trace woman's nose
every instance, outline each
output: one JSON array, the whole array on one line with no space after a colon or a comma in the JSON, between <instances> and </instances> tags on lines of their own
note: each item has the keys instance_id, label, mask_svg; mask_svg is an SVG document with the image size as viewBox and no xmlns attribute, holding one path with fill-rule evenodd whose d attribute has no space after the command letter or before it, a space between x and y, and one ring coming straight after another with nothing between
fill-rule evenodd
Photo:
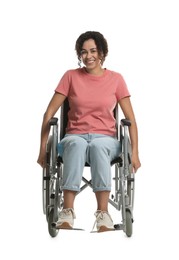
<instances>
[{"instance_id":1,"label":"woman's nose","mask_svg":"<svg viewBox=\"0 0 179 260\"><path fill-rule=\"evenodd\" d=\"M91 57L91 52L90 51L88 52L87 53L86 57L89 58Z\"/></svg>"}]
</instances>

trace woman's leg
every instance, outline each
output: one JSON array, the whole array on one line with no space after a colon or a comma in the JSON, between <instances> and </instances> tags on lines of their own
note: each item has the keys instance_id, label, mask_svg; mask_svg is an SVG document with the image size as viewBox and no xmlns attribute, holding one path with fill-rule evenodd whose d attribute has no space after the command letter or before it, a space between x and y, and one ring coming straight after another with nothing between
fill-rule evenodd
<instances>
[{"instance_id":1,"label":"woman's leg","mask_svg":"<svg viewBox=\"0 0 179 260\"><path fill-rule=\"evenodd\" d=\"M78 136L74 135L67 135L60 143L58 146L58 151L63 160L63 181L62 186L64 198L64 202L63 209L59 214L59 218L56 225L57 228L65 228L63 229L73 228L75 216L74 207L74 202L76 194L80 190L80 186L84 167L86 160L86 154L87 142L82 138Z\"/></svg>"},{"instance_id":2,"label":"woman's leg","mask_svg":"<svg viewBox=\"0 0 179 260\"><path fill-rule=\"evenodd\" d=\"M104 191L109 192L107 193L102 193L99 195L97 195L98 202L101 206L101 196L103 197L104 195L104 201L107 201L107 197L108 197L111 190L111 161L118 156L119 156L120 152L120 144L117 140L117 139L107 136L101 136L91 139L93 140L89 143L88 152L87 151L88 157L87 155L90 164L91 170L92 180L93 190L95 193Z\"/></svg>"},{"instance_id":3,"label":"woman's leg","mask_svg":"<svg viewBox=\"0 0 179 260\"><path fill-rule=\"evenodd\" d=\"M77 135L67 135L60 143L58 146L58 150L61 157L62 155L63 163L63 179L62 188L64 191L65 200L65 204L67 204L67 200L71 200L71 205L74 200L76 192L80 191L80 186L84 167L86 160L86 151L88 143L87 143L85 139Z\"/></svg>"},{"instance_id":4,"label":"woman's leg","mask_svg":"<svg viewBox=\"0 0 179 260\"><path fill-rule=\"evenodd\" d=\"M110 191L99 191L95 192L97 203L97 210L108 212L108 203L109 199Z\"/></svg>"},{"instance_id":5,"label":"woman's leg","mask_svg":"<svg viewBox=\"0 0 179 260\"><path fill-rule=\"evenodd\" d=\"M65 209L70 208L74 209L74 202L76 194L76 192L74 191L68 190L64 190L63 193L64 197L64 201L63 208Z\"/></svg>"},{"instance_id":6,"label":"woman's leg","mask_svg":"<svg viewBox=\"0 0 179 260\"><path fill-rule=\"evenodd\" d=\"M109 196L111 189L111 161L115 158L120 155L120 146L119 142L115 139L107 136L103 137L94 138L89 144L88 153L88 158L90 163L91 169L92 180L93 190L95 193L97 201L97 210L95 213L96 219L95 223L98 231L99 232L114 230L114 225L111 217L108 211L108 206Z\"/></svg>"}]
</instances>

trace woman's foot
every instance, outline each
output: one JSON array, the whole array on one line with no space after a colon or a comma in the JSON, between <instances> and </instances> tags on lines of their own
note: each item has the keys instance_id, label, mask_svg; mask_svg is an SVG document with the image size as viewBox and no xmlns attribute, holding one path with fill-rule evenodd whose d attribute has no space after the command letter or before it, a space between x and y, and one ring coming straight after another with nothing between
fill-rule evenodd
<instances>
[{"instance_id":1,"label":"woman's foot","mask_svg":"<svg viewBox=\"0 0 179 260\"><path fill-rule=\"evenodd\" d=\"M71 208L66 208L68 209L63 209L59 214L59 218L56 224L56 228L59 229L72 229L74 224L74 220L76 217L73 209Z\"/></svg>"},{"instance_id":2,"label":"woman's foot","mask_svg":"<svg viewBox=\"0 0 179 260\"><path fill-rule=\"evenodd\" d=\"M114 230L114 226L113 221L109 213L106 211L97 210L95 213L96 219L94 226L96 224L97 231L99 232L110 231Z\"/></svg>"}]
</instances>

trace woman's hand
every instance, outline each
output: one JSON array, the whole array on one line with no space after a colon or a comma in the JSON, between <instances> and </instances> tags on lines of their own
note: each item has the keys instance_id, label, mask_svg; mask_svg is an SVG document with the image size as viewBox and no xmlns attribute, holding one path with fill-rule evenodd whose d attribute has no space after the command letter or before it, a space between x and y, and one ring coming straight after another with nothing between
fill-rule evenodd
<instances>
[{"instance_id":1,"label":"woman's hand","mask_svg":"<svg viewBox=\"0 0 179 260\"><path fill-rule=\"evenodd\" d=\"M40 151L37 161L37 162L43 169L45 167L46 161L46 157L45 159L46 153L45 149L41 150L43 151Z\"/></svg>"},{"instance_id":2,"label":"woman's hand","mask_svg":"<svg viewBox=\"0 0 179 260\"><path fill-rule=\"evenodd\" d=\"M141 166L141 165L138 154L133 154L131 159L132 163L133 173L136 173L137 171Z\"/></svg>"}]
</instances>

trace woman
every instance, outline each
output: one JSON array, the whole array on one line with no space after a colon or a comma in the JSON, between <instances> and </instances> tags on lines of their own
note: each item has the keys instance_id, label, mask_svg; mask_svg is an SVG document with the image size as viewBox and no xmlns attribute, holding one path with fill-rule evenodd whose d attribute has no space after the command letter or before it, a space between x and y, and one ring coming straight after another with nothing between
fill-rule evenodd
<instances>
[{"instance_id":1,"label":"woman","mask_svg":"<svg viewBox=\"0 0 179 260\"><path fill-rule=\"evenodd\" d=\"M44 115L41 133L41 140L39 156L37 161L43 168L45 161L45 149L48 136L50 129L48 123L51 117L53 117L66 98L68 98L70 109L68 116L69 118L65 136L58 145L58 151L60 156L62 156L64 165L63 178L64 208L59 215L59 219L57 223L58 228L73 228L75 215L74 210L74 202L76 193L80 190L80 184L82 177L85 162L89 162L91 171L93 190L96 196L97 204L97 211L95 211L97 231L107 231L113 229L113 222L108 210L108 201L111 188L111 169L110 162L120 154L120 145L116 138L115 120L113 116L113 110L118 102L125 116L131 121L130 134L132 149L132 166L135 173L140 166L140 162L138 154L138 135L134 112L130 100L130 95L123 77L119 73L103 68L103 64L108 53L108 48L107 41L101 33L93 31L89 31L80 35L76 42L75 47L79 62L80 67L66 72L61 79L50 102ZM83 67L80 66L83 62Z\"/></svg>"}]
</instances>

